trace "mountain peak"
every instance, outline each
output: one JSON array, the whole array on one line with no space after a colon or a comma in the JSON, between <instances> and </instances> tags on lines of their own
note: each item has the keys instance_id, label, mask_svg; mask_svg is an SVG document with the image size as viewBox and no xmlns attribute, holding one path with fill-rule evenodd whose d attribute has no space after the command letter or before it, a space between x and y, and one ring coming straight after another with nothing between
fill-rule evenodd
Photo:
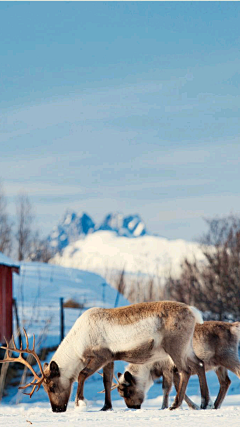
<instances>
[{"instance_id":1,"label":"mountain peak","mask_svg":"<svg viewBox=\"0 0 240 427\"><path fill-rule=\"evenodd\" d=\"M110 213L106 216L102 222L97 228L97 230L108 230L116 232L119 236L134 237L138 237L147 234L146 228L144 223L141 219L137 214L124 217L122 213L116 212L114 213Z\"/></svg>"},{"instance_id":2,"label":"mountain peak","mask_svg":"<svg viewBox=\"0 0 240 427\"><path fill-rule=\"evenodd\" d=\"M72 242L85 237L89 234L101 230L114 231L118 236L133 237L139 237L147 234L145 225L139 215L131 215L124 217L123 213L116 212L107 214L102 222L97 226L89 215L85 212L78 214L73 211L67 210L62 219L57 226L55 226L52 232L47 239L52 249L55 253L61 251Z\"/></svg>"},{"instance_id":3,"label":"mountain peak","mask_svg":"<svg viewBox=\"0 0 240 427\"><path fill-rule=\"evenodd\" d=\"M89 215L85 213L79 214L73 211L68 210L64 215L62 221L56 226L54 228L47 240L49 241L51 247L56 251L60 251L66 247L70 243L77 240L82 237L84 237L88 234L94 230L95 224Z\"/></svg>"}]
</instances>

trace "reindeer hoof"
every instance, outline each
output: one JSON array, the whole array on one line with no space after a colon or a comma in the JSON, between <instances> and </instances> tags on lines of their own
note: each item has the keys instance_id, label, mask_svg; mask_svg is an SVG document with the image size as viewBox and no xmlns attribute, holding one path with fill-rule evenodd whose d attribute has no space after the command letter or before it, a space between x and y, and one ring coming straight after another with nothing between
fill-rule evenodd
<instances>
[{"instance_id":1,"label":"reindeer hoof","mask_svg":"<svg viewBox=\"0 0 240 427\"><path fill-rule=\"evenodd\" d=\"M193 410L200 410L200 407L196 404L192 403L191 408Z\"/></svg>"},{"instance_id":2,"label":"reindeer hoof","mask_svg":"<svg viewBox=\"0 0 240 427\"><path fill-rule=\"evenodd\" d=\"M172 410L178 409L177 408L178 406L173 405L169 407L170 412Z\"/></svg>"},{"instance_id":3,"label":"reindeer hoof","mask_svg":"<svg viewBox=\"0 0 240 427\"><path fill-rule=\"evenodd\" d=\"M87 401L83 400L79 400L75 405L75 410L81 412L86 412L87 410Z\"/></svg>"},{"instance_id":4,"label":"reindeer hoof","mask_svg":"<svg viewBox=\"0 0 240 427\"><path fill-rule=\"evenodd\" d=\"M107 406L109 405L104 404L103 409L102 407L101 411L112 411L113 410L112 406Z\"/></svg>"},{"instance_id":5,"label":"reindeer hoof","mask_svg":"<svg viewBox=\"0 0 240 427\"><path fill-rule=\"evenodd\" d=\"M215 409L214 403L213 403L211 399L210 399L208 403L203 409Z\"/></svg>"}]
</instances>

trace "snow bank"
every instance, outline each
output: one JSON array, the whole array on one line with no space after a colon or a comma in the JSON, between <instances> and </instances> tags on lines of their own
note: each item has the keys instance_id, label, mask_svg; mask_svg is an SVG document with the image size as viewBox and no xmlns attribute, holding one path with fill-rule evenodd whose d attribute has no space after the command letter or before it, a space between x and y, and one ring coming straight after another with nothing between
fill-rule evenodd
<instances>
[{"instance_id":1,"label":"snow bank","mask_svg":"<svg viewBox=\"0 0 240 427\"><path fill-rule=\"evenodd\" d=\"M1 252L0 253L0 265L5 265L11 267L15 267L19 268L19 264L8 257Z\"/></svg>"},{"instance_id":2,"label":"snow bank","mask_svg":"<svg viewBox=\"0 0 240 427\"><path fill-rule=\"evenodd\" d=\"M187 242L183 240L170 240L155 236L150 236L146 235L138 238L132 238L120 237L110 231L99 231L88 236L83 240L79 240L67 246L63 252L55 256L52 261L55 264L96 272L106 277L110 270L116 270L121 271L124 267L125 273L136 274L154 275L161 278L163 283L165 279L170 273L175 277L179 276L181 269L181 263L186 256L190 261L194 257L199 260L204 260L202 252L198 244Z\"/></svg>"}]
</instances>

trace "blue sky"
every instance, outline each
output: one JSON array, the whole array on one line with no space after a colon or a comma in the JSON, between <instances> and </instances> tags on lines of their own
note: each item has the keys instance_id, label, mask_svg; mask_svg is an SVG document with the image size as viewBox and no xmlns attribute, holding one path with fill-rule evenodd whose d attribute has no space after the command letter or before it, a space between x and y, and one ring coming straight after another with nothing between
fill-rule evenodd
<instances>
[{"instance_id":1,"label":"blue sky","mask_svg":"<svg viewBox=\"0 0 240 427\"><path fill-rule=\"evenodd\" d=\"M240 212L240 170L239 166L240 146L240 33L239 28L240 2L0 2L0 86L1 90L0 103L0 176L8 201L9 211L14 219L16 195L25 190L33 204L40 232L44 235L55 225L67 209L87 212L96 221L101 221L104 215L112 211L141 214L150 231L171 238L195 239L206 229L203 218Z\"/></svg>"}]
</instances>

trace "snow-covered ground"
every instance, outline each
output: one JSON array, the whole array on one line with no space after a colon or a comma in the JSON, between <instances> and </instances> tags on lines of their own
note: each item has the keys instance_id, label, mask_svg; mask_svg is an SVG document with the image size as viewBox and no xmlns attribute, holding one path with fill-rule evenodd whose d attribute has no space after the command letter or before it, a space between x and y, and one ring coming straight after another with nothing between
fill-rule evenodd
<instances>
[{"instance_id":1,"label":"snow-covered ground","mask_svg":"<svg viewBox=\"0 0 240 427\"><path fill-rule=\"evenodd\" d=\"M125 273L135 274L154 275L161 278L163 285L170 272L175 277L179 276L181 269L181 264L184 258L193 259L194 255L198 261L204 259L202 252L198 244L179 239L180 240L170 240L160 237L147 235L136 238L130 238L119 236L115 233L111 231L99 231L89 235L84 239L79 240L67 246L60 255L60 252L53 258L52 262L66 267L79 268L84 270L93 271L102 275L107 278L110 272L116 270L120 271L124 268Z\"/></svg>"},{"instance_id":2,"label":"snow-covered ground","mask_svg":"<svg viewBox=\"0 0 240 427\"><path fill-rule=\"evenodd\" d=\"M119 398L116 389L113 393L113 404L114 410L109 412L100 412L103 402L103 396L96 393L102 389L102 381L100 376L96 380L89 378L86 383L85 388L85 394L88 401L88 408L87 412L80 412L74 408L74 398L75 388L68 408L65 413L57 414L52 412L46 396L42 390L34 394L32 403L25 395L24 402L18 405L14 405L13 399L11 403L6 403L6 398L0 405L0 425L11 427L25 427L28 425L39 426L86 427L84 426L99 427L107 427L115 425L119 427L124 427L128 426L135 427L149 426L154 427L170 427L200 427L204 426L217 427L238 427L240 416L240 382L233 374L229 374L233 381L229 392L221 409L217 410L212 409L195 411L188 409L185 402L182 408L174 411L164 410L160 410L162 399L162 392L160 384L154 384L149 393L149 397L144 403L141 410L131 410L126 408L123 400ZM189 384L188 391L189 396L197 403L200 403L198 382L196 377L192 377ZM218 388L216 376L212 371L207 376L212 398L216 396ZM171 398L172 400L174 395L172 391Z\"/></svg>"}]
</instances>

